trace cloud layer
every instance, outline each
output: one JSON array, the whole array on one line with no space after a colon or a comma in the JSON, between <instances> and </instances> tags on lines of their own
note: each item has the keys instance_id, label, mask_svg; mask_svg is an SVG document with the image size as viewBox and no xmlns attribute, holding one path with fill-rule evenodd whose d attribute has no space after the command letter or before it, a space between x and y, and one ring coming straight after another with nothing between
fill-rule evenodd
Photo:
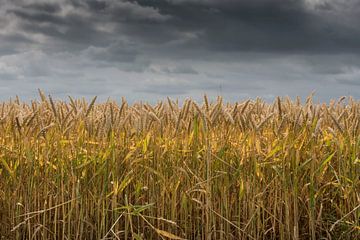
<instances>
[{"instance_id":1,"label":"cloud layer","mask_svg":"<svg viewBox=\"0 0 360 240\"><path fill-rule=\"evenodd\" d=\"M360 28L357 23L360 15L360 0L343 1L337 0L250 0L246 1L228 0L80 0L2 0L0 4L0 95L3 100L17 94L27 99L35 97L37 87L61 98L69 94L88 97L95 95L106 97L156 100L167 95L180 98L190 96L197 98L206 92L211 95L223 94L230 100L260 96L270 100L276 95L305 96L314 90L321 101L348 94L360 97Z\"/></svg>"}]
</instances>

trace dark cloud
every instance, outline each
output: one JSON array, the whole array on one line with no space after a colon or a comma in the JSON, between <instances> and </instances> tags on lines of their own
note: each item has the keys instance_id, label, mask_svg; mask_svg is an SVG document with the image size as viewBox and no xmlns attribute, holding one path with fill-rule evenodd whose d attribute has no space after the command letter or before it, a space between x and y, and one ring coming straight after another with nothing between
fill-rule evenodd
<instances>
[{"instance_id":1,"label":"dark cloud","mask_svg":"<svg viewBox=\"0 0 360 240\"><path fill-rule=\"evenodd\" d=\"M13 14L23 21L23 30L46 35L70 41L83 42L87 44L101 42L96 36L103 35L106 44L117 35L122 34L139 42L159 44L184 39L191 34L196 37L185 43L183 47L207 49L209 51L233 51L302 53L307 52L311 53L357 51L360 47L360 28L344 25L342 19L333 17L337 15L350 19L357 12L347 9L345 17L342 7L337 10L336 6L327 1L323 1L312 8L301 0L267 0L235 1L231 0L219 1L183 1L153 0L123 1L108 0L104 1L65 1L62 5L74 8L70 12L59 14L61 6L55 3L35 3L10 9L8 13ZM106 34L99 29L105 30L111 23L113 28Z\"/></svg>"},{"instance_id":2,"label":"dark cloud","mask_svg":"<svg viewBox=\"0 0 360 240\"><path fill-rule=\"evenodd\" d=\"M35 23L41 23L60 24L65 24L65 20L62 18L58 16L53 15L52 12L48 12L46 11L42 12L38 12L32 13L28 12L28 10L22 9L20 10L16 9L14 10L10 10L6 13L11 14L13 14L22 19L23 20L28 21L34 24ZM39 8L39 9L36 10L44 10Z\"/></svg>"},{"instance_id":3,"label":"dark cloud","mask_svg":"<svg viewBox=\"0 0 360 240\"><path fill-rule=\"evenodd\" d=\"M4 42L11 43L27 43L31 44L32 43L36 43L33 40L20 33L14 33L16 34L0 35L0 37Z\"/></svg>"},{"instance_id":4,"label":"dark cloud","mask_svg":"<svg viewBox=\"0 0 360 240\"><path fill-rule=\"evenodd\" d=\"M314 53L323 52L352 51L360 49L360 28L344 26L340 18L329 18L320 10L312 9L302 0L274 0L232 1L228 0L222 1L164 1L143 1L136 1L147 6L158 6L161 12L173 16L174 21L170 21L171 29L177 29L183 32L202 32L191 44L196 46L214 51L241 51L299 53L307 52ZM356 15L354 11L348 9L346 13ZM342 18L350 17L342 15ZM339 10L339 14L344 14Z\"/></svg>"},{"instance_id":5,"label":"dark cloud","mask_svg":"<svg viewBox=\"0 0 360 240\"><path fill-rule=\"evenodd\" d=\"M26 5L23 6L24 9L31 9L42 12L46 12L52 14L59 12L61 10L61 6L59 4L55 3L41 2L43 3L33 3Z\"/></svg>"},{"instance_id":6,"label":"dark cloud","mask_svg":"<svg viewBox=\"0 0 360 240\"><path fill-rule=\"evenodd\" d=\"M195 0L12 0L2 0L0 4L0 81L14 81L13 89L19 87L16 82L29 80L20 89L31 86L30 82L35 81L58 93L66 91L66 86L77 88L77 84L70 85L67 81L71 78L79 78L81 83L90 82L87 90L78 94L93 94L98 90L99 94L114 93L116 87L126 86L124 89L132 94L171 95L197 94L205 91L227 94L235 97L238 91L244 96L256 95L269 96L280 94L305 94L309 91L323 87L319 92L325 97L329 94L342 94L351 86L354 93L359 85L355 79L360 76L360 28L357 23L360 15L360 0L341 1L337 0ZM102 88L98 82L89 79L98 79L108 86ZM61 75L65 79L61 82Z\"/></svg>"},{"instance_id":7,"label":"dark cloud","mask_svg":"<svg viewBox=\"0 0 360 240\"><path fill-rule=\"evenodd\" d=\"M86 1L87 6L91 9L89 10L96 11L101 11L105 10L108 6L108 5L105 1L89 0L91 1Z\"/></svg>"}]
</instances>

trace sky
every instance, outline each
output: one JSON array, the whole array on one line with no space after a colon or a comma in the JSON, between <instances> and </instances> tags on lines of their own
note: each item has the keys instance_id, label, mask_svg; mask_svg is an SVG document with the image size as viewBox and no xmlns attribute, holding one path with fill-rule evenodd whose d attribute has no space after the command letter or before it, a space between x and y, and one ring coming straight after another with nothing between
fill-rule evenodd
<instances>
[{"instance_id":1,"label":"sky","mask_svg":"<svg viewBox=\"0 0 360 240\"><path fill-rule=\"evenodd\" d=\"M186 98L201 99L204 93L212 97L222 94L229 102L258 97L271 102L276 96L305 97L314 91L317 99L325 101L345 95L360 99L360 0L131 0L0 0L0 100L7 100L17 95L24 100L38 98L37 89L41 89L55 98L63 99L68 96L89 98L96 96L103 100L110 98L117 100L124 96L130 101L146 100L152 102L170 97L181 99Z\"/></svg>"}]
</instances>

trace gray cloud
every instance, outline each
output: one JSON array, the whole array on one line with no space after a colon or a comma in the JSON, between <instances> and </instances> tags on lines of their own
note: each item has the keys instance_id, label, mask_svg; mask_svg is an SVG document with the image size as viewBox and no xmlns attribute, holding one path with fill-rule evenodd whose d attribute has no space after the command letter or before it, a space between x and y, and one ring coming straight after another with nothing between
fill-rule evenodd
<instances>
[{"instance_id":1,"label":"gray cloud","mask_svg":"<svg viewBox=\"0 0 360 240\"><path fill-rule=\"evenodd\" d=\"M23 95L31 95L34 89L43 87L62 96L69 88L77 95L100 95L123 94L134 98L144 96L153 98L157 95L196 95L205 92L228 95L232 99L242 96L273 96L279 94L306 95L313 90L318 90L319 98L326 99L349 93L360 97L357 80L360 70L360 28L357 23L360 12L360 0L343 1L337 0L202 0L18 0L2 0L0 4L0 80L9 85L0 89L4 97L19 89ZM75 79L80 84L70 83Z\"/></svg>"},{"instance_id":2,"label":"gray cloud","mask_svg":"<svg viewBox=\"0 0 360 240\"><path fill-rule=\"evenodd\" d=\"M170 23L172 27L184 31L201 31L200 37L190 44L215 51L241 51L299 53L307 52L312 53L353 51L359 49L360 27L350 27L341 23L346 18L355 22L356 10L347 9L346 14L344 9L334 6L332 10L312 9L305 1L293 0L275 0L235 1L231 0L219 1L164 1L150 1L142 0L141 3L153 6L158 5L163 12L173 16L175 20ZM322 3L330 5L334 1Z\"/></svg>"},{"instance_id":3,"label":"gray cloud","mask_svg":"<svg viewBox=\"0 0 360 240\"><path fill-rule=\"evenodd\" d=\"M360 80L356 80L344 79L337 79L336 81L341 84L343 84L351 86L360 86Z\"/></svg>"},{"instance_id":4,"label":"gray cloud","mask_svg":"<svg viewBox=\"0 0 360 240\"><path fill-rule=\"evenodd\" d=\"M137 54L138 55L139 54L135 47L131 47L131 44L118 42L116 44L110 45L106 47L97 47L91 46L82 52L85 56L91 58L95 60L98 60L110 62L135 62Z\"/></svg>"},{"instance_id":5,"label":"gray cloud","mask_svg":"<svg viewBox=\"0 0 360 240\"><path fill-rule=\"evenodd\" d=\"M41 12L45 12L51 14L57 13L61 10L61 6L57 3L53 3L45 2L38 3L34 2L36 3L31 3L22 7L25 9L33 9Z\"/></svg>"},{"instance_id":6,"label":"gray cloud","mask_svg":"<svg viewBox=\"0 0 360 240\"><path fill-rule=\"evenodd\" d=\"M164 73L173 74L198 74L198 70L197 72L193 67L185 65L177 65L179 66L171 67L162 67L160 71Z\"/></svg>"}]
</instances>

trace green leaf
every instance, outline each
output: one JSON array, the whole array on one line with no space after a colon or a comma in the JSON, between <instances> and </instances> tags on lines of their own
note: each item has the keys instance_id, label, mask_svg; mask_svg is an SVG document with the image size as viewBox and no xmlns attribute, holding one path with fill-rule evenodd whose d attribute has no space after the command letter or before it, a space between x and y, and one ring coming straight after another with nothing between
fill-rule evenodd
<instances>
[{"instance_id":1,"label":"green leaf","mask_svg":"<svg viewBox=\"0 0 360 240\"><path fill-rule=\"evenodd\" d=\"M322 174L324 170L325 166L326 168L327 163L329 163L335 154L337 152L334 152L329 156L321 163L319 167L315 172L320 172Z\"/></svg>"}]
</instances>

